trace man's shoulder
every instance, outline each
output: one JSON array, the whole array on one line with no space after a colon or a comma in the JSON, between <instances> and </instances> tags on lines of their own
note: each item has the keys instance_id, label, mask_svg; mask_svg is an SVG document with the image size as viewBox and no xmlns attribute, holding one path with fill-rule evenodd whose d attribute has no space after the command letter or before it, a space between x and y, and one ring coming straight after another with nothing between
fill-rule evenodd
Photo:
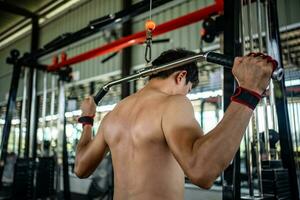
<instances>
[{"instance_id":1,"label":"man's shoulder","mask_svg":"<svg viewBox=\"0 0 300 200\"><path fill-rule=\"evenodd\" d=\"M173 95L169 96L165 103L166 105L164 111L164 112L169 113L174 113L174 111L182 110L186 110L193 111L193 107L191 102L186 96L182 95Z\"/></svg>"}]
</instances>

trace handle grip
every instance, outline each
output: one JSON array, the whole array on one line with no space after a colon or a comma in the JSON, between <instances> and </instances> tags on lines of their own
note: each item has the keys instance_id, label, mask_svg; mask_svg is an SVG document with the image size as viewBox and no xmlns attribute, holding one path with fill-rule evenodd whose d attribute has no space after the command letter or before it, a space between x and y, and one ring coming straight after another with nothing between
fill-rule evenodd
<instances>
[{"instance_id":1,"label":"handle grip","mask_svg":"<svg viewBox=\"0 0 300 200\"><path fill-rule=\"evenodd\" d=\"M234 58L231 57L227 55L217 53L213 52L208 52L206 55L206 61L217 64L222 65L226 68L231 69L233 66L234 62Z\"/></svg>"},{"instance_id":2,"label":"handle grip","mask_svg":"<svg viewBox=\"0 0 300 200\"><path fill-rule=\"evenodd\" d=\"M102 98L106 95L109 90L102 88L94 97L94 101L97 106L98 104Z\"/></svg>"},{"instance_id":3,"label":"handle grip","mask_svg":"<svg viewBox=\"0 0 300 200\"><path fill-rule=\"evenodd\" d=\"M206 61L213 63L222 65L226 68L228 69L232 69L234 62L234 58L231 57L226 55L213 52L208 52L206 55ZM278 68L276 69L275 69L272 75L272 79L279 81L281 81L282 78L284 74L283 68Z\"/></svg>"}]
</instances>

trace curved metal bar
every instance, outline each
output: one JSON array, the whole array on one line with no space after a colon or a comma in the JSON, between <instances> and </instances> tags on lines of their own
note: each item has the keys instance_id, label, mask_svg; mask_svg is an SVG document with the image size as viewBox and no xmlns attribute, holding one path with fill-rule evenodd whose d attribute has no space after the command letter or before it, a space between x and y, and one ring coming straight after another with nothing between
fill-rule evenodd
<instances>
[{"instance_id":1,"label":"curved metal bar","mask_svg":"<svg viewBox=\"0 0 300 200\"><path fill-rule=\"evenodd\" d=\"M155 67L148 67L139 71L135 74L119 79L111 81L104 85L100 91L95 95L94 100L97 105L99 102L109 90L111 86L117 85L121 83L135 80L140 78L144 78L151 75L167 70L181 66L188 63L194 62L198 60L205 61L209 53L204 54L202 53L197 54L197 55L178 60L175 61L167 64ZM222 56L224 55L220 54L218 54Z\"/></svg>"},{"instance_id":2,"label":"curved metal bar","mask_svg":"<svg viewBox=\"0 0 300 200\"><path fill-rule=\"evenodd\" d=\"M181 59L159 66L153 66L147 67L139 71L135 74L130 75L126 77L109 82L103 86L99 92L94 96L94 100L97 105L101 99L102 99L112 86L125 82L132 81L140 78L144 78L151 75L167 70L174 68L179 67L186 64L197 61L205 61L224 66L224 68L229 69L231 70L235 59L226 55L213 52L208 52L206 53L199 53L193 56L191 56Z\"/></svg>"}]
</instances>

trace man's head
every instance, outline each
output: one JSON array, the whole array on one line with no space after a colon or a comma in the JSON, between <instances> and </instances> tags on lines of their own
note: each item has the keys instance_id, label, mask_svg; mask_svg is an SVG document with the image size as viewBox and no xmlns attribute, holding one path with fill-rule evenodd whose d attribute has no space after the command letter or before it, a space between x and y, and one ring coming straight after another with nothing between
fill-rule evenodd
<instances>
[{"instance_id":1,"label":"man's head","mask_svg":"<svg viewBox=\"0 0 300 200\"><path fill-rule=\"evenodd\" d=\"M196 62L192 62L187 64L155 74L150 76L149 78L150 80L156 78L161 79L165 79L170 78L174 80L176 84L184 90L187 90L188 93L191 88L191 87L195 87L199 82L198 75L198 71L197 64ZM158 57L152 62L153 66L159 66L176 60L195 55L196 53L182 49L172 49L165 51Z\"/></svg>"}]
</instances>

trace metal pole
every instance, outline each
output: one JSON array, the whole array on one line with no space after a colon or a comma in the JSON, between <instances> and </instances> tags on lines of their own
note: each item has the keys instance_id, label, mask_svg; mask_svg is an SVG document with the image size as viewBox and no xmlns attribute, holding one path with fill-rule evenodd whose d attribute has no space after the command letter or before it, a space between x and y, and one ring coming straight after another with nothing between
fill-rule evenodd
<instances>
[{"instance_id":1,"label":"metal pole","mask_svg":"<svg viewBox=\"0 0 300 200\"><path fill-rule=\"evenodd\" d=\"M24 156L25 158L29 158L29 154L30 140L30 132L31 128L30 124L31 120L31 113L32 97L32 91L31 89L33 85L32 79L33 81L34 70L35 69L31 68L29 70L29 83L27 87L28 87L28 99L26 107L29 109L27 109L26 122L26 128L25 141L25 145Z\"/></svg>"},{"instance_id":2,"label":"metal pole","mask_svg":"<svg viewBox=\"0 0 300 200\"><path fill-rule=\"evenodd\" d=\"M131 71L132 63L132 47L126 47L122 52L122 66L121 71L122 77L130 75ZM122 31L122 33L123 37L128 35L132 34L132 20L128 20L127 22L123 24ZM122 99L130 95L130 83L126 83L121 85L121 97ZM132 5L132 0L123 0L123 9L129 9Z\"/></svg>"},{"instance_id":3,"label":"metal pole","mask_svg":"<svg viewBox=\"0 0 300 200\"><path fill-rule=\"evenodd\" d=\"M49 126L50 124L51 133L54 131L54 119L53 119L55 111L55 88L56 78L53 74L51 82L51 94L50 109L50 115L51 117L50 122ZM50 144L49 150L49 154L50 154L50 150L51 146ZM53 140L52 135L51 135L51 139L49 140Z\"/></svg>"},{"instance_id":4,"label":"metal pole","mask_svg":"<svg viewBox=\"0 0 300 200\"><path fill-rule=\"evenodd\" d=\"M258 195L259 197L263 196L262 178L262 174L261 155L261 148L259 132L259 126L258 116L259 116L258 112L258 108L256 108L255 111L255 119L256 129L255 140L256 148L255 146L256 154L257 176L258 180L258 190L259 194ZM258 0L257 2L256 0L257 18L257 28L259 47L258 45L259 52L262 52L263 50L262 33L261 35L262 27L261 8L261 4L260 0ZM265 116L264 121L265 129L265 131L269 136L268 131L268 118L266 110L264 110L263 111ZM267 100L265 96L263 99L263 108L266 109L267 104L266 103ZM269 141L267 145L269 146Z\"/></svg>"},{"instance_id":5,"label":"metal pole","mask_svg":"<svg viewBox=\"0 0 300 200\"><path fill-rule=\"evenodd\" d=\"M43 77L43 96L42 100L43 98L42 107L42 128L43 134L42 139L41 148L42 156L44 153L44 143L45 137L44 139L45 134L46 120L46 109L47 103L46 105L47 101L47 74L48 73L44 72Z\"/></svg>"},{"instance_id":6,"label":"metal pole","mask_svg":"<svg viewBox=\"0 0 300 200\"><path fill-rule=\"evenodd\" d=\"M35 139L35 133L36 125L35 127L36 121L36 110L37 96L36 92L37 86L36 88L37 78L37 71L35 68L33 71L32 83L31 92L32 97L31 98L31 104L30 108L32 108L28 111L32 114L30 114L29 123L30 124L29 129L30 130L29 135L30 141L28 145L29 154L27 155L30 157L32 157L34 153ZM30 146L33 148L29 148Z\"/></svg>"},{"instance_id":7,"label":"metal pole","mask_svg":"<svg viewBox=\"0 0 300 200\"><path fill-rule=\"evenodd\" d=\"M63 170L63 189L64 199L68 200L71 198L70 193L69 176L68 167L69 169L68 163L67 142L65 126L66 128L65 108L66 110L65 90L65 85L64 81L60 80L59 83L59 98L58 119L58 134L57 144L58 160L62 160Z\"/></svg>"},{"instance_id":8,"label":"metal pole","mask_svg":"<svg viewBox=\"0 0 300 200\"><path fill-rule=\"evenodd\" d=\"M240 22L241 2L234 0L225 0L224 3L224 54L229 55L233 57L241 55L240 28ZM240 150L238 150L232 162L227 169L223 172L222 177L222 187L223 185L222 198L224 200L236 200L240 199L241 195L240 188ZM223 69L223 108L224 112L225 112L230 103L230 98L234 91L235 87L235 81L233 76L231 72Z\"/></svg>"},{"instance_id":9,"label":"metal pole","mask_svg":"<svg viewBox=\"0 0 300 200\"><path fill-rule=\"evenodd\" d=\"M256 148L255 146L256 158L257 175L258 183L258 193L259 191L258 197L262 197L263 195L262 177L262 172L261 155L261 150L260 139L259 130L258 123L259 125L258 118L258 111L255 112L257 112L255 120L256 122L256 131L257 131L253 139L255 140ZM257 108L256 109L257 111Z\"/></svg>"},{"instance_id":10,"label":"metal pole","mask_svg":"<svg viewBox=\"0 0 300 200\"><path fill-rule=\"evenodd\" d=\"M19 127L19 132L18 145L18 149L17 154L19 158L21 154L22 140L22 120L21 122L22 118L23 103L23 99L21 102L20 100L20 109L19 116L20 120Z\"/></svg>"},{"instance_id":11,"label":"metal pole","mask_svg":"<svg viewBox=\"0 0 300 200\"><path fill-rule=\"evenodd\" d=\"M12 127L12 144L13 142L12 151L13 152L15 153L15 149L16 137L16 128L17 130L16 126L16 125Z\"/></svg>"},{"instance_id":12,"label":"metal pole","mask_svg":"<svg viewBox=\"0 0 300 200\"><path fill-rule=\"evenodd\" d=\"M251 125L252 123L252 119L250 119L250 122L248 127L246 131L245 137L246 157L246 166L248 178L249 194L250 198L253 198L254 196L254 192L253 175L253 169L252 152L252 139L253 129Z\"/></svg>"},{"instance_id":13,"label":"metal pole","mask_svg":"<svg viewBox=\"0 0 300 200\"><path fill-rule=\"evenodd\" d=\"M200 105L200 125L202 128L203 130L204 128L204 122L203 124L204 120L203 117L204 119L204 113L205 103L206 103L205 99L203 99Z\"/></svg>"},{"instance_id":14,"label":"metal pole","mask_svg":"<svg viewBox=\"0 0 300 200\"><path fill-rule=\"evenodd\" d=\"M22 143L24 134L26 134L26 114L27 96L27 92L28 86L27 88L28 82L28 68L24 68L24 72L23 87L23 97L22 104L21 119L20 121L21 127L19 141L19 152L18 156L20 157L23 148L23 144Z\"/></svg>"},{"instance_id":15,"label":"metal pole","mask_svg":"<svg viewBox=\"0 0 300 200\"><path fill-rule=\"evenodd\" d=\"M270 107L272 120L273 124L272 122L273 127L272 127L274 130L278 130L276 121L275 104L274 89L274 85L272 80L270 80L269 88L270 96ZM268 6L269 2L270 1L266 0L264 4L265 12L266 28L265 26L266 32L266 38L267 50L268 54L272 54L273 56L272 47L270 43L270 34L269 36L270 31L270 29L269 31L270 26L268 18ZM266 146L266 150L271 148ZM265 142L266 145L269 142ZM265 134L267 134L266 132ZM266 137L265 139L267 139Z\"/></svg>"},{"instance_id":16,"label":"metal pole","mask_svg":"<svg viewBox=\"0 0 300 200\"><path fill-rule=\"evenodd\" d=\"M35 119L35 117L31 115L35 115L35 110L36 104L35 106L36 100L36 69L32 68L35 66L28 66L30 67L29 76L29 84L28 88L29 88L28 100L27 104L28 108L26 125L27 129L26 128L25 147L25 158L29 158L32 153L31 151L30 153L30 142L32 142L32 135L35 131L36 127L35 128L34 122L31 121ZM31 44L31 53L33 53L38 49L39 39L39 28L38 17L32 17L32 23Z\"/></svg>"},{"instance_id":17,"label":"metal pole","mask_svg":"<svg viewBox=\"0 0 300 200\"><path fill-rule=\"evenodd\" d=\"M293 96L293 92L292 94L292 98L291 96L292 102L291 100L290 106L292 111L291 115L292 119L290 120L293 120L293 129L295 130L293 130L295 137L295 144L296 146L295 151L295 155L296 159L295 159L298 177L298 184L300 183L300 179L299 172L300 174L299 167L299 163L298 158L299 160L298 150L299 146L298 145L297 126L296 118L297 119L299 119L300 116L298 116L297 102L294 102ZM294 108L295 106L296 108L296 109Z\"/></svg>"},{"instance_id":18,"label":"metal pole","mask_svg":"<svg viewBox=\"0 0 300 200\"><path fill-rule=\"evenodd\" d=\"M251 0L247 0L247 18L249 38L249 42L250 52L254 51L253 50L253 41L252 32L251 17Z\"/></svg>"},{"instance_id":19,"label":"metal pole","mask_svg":"<svg viewBox=\"0 0 300 200\"><path fill-rule=\"evenodd\" d=\"M255 109L255 111L252 117L249 122L248 128L247 129L245 138L248 138L246 139L247 151L247 166L248 176L249 194L252 199L254 196L254 190L253 171L253 167L252 152L252 148L253 140L252 140L254 133L253 127L255 122L255 118L257 117L257 109ZM247 19L249 38L249 47L250 47L249 51L252 52L253 52L253 38L252 34L253 34L252 30L251 11L251 0L247 0ZM245 48L244 51L245 53Z\"/></svg>"}]
</instances>

